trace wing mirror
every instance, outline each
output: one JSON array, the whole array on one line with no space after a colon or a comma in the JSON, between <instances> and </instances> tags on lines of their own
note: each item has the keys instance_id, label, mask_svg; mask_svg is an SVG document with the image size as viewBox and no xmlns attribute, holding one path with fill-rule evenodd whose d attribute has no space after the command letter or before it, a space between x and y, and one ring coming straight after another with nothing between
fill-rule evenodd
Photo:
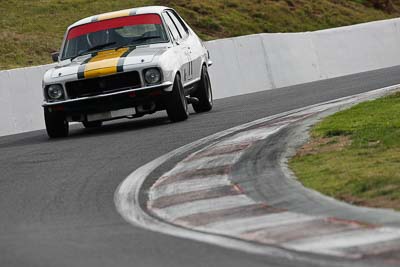
<instances>
[{"instance_id":1,"label":"wing mirror","mask_svg":"<svg viewBox=\"0 0 400 267\"><path fill-rule=\"evenodd\" d=\"M51 54L53 62L58 62L59 58L59 52L55 52L51 53Z\"/></svg>"}]
</instances>

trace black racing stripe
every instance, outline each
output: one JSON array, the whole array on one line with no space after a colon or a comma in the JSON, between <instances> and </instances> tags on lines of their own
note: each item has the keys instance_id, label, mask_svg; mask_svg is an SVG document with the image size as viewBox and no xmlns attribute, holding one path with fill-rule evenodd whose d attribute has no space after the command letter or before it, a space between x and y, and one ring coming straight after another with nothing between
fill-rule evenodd
<instances>
[{"instance_id":1,"label":"black racing stripe","mask_svg":"<svg viewBox=\"0 0 400 267\"><path fill-rule=\"evenodd\" d=\"M85 67L88 62L94 57L97 55L93 55L93 56L88 58L82 62L78 69L78 79L82 79L86 77L84 75L85 71Z\"/></svg>"},{"instance_id":2,"label":"black racing stripe","mask_svg":"<svg viewBox=\"0 0 400 267\"><path fill-rule=\"evenodd\" d=\"M122 54L118 61L117 68L117 72L123 72L123 67L125 59L129 53L133 51L136 48L134 47L130 47L126 52Z\"/></svg>"}]
</instances>

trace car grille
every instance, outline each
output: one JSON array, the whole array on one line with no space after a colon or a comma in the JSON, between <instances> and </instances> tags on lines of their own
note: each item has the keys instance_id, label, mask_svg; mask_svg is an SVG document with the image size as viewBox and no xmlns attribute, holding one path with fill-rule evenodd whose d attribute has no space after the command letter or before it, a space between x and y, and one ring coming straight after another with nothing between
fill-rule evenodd
<instances>
[{"instance_id":1,"label":"car grille","mask_svg":"<svg viewBox=\"0 0 400 267\"><path fill-rule=\"evenodd\" d=\"M135 88L139 88L141 85L139 73L136 71L130 72L115 74L113 75L95 78L80 80L66 83L66 88L68 96L72 99L75 98L90 96L98 95L104 93L108 93Z\"/></svg>"}]
</instances>

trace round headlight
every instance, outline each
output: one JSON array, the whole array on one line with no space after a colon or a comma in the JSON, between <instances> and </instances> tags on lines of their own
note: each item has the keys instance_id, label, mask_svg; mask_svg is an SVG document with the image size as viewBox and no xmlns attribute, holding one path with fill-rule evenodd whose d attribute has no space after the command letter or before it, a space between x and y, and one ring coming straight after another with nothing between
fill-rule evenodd
<instances>
[{"instance_id":1,"label":"round headlight","mask_svg":"<svg viewBox=\"0 0 400 267\"><path fill-rule=\"evenodd\" d=\"M161 74L159 70L155 68L151 68L151 69L146 70L144 74L146 83L151 84L155 84L160 82L161 80Z\"/></svg>"},{"instance_id":2,"label":"round headlight","mask_svg":"<svg viewBox=\"0 0 400 267\"><path fill-rule=\"evenodd\" d=\"M60 99L63 95L63 90L61 86L61 85L56 84L54 85L50 85L47 89L47 93L50 99L55 99L53 100Z\"/></svg>"}]
</instances>

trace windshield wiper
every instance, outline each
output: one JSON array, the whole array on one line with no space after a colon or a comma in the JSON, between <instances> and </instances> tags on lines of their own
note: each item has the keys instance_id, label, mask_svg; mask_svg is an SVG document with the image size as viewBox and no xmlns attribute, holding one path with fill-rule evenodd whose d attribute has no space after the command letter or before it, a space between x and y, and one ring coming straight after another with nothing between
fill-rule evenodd
<instances>
[{"instance_id":1,"label":"windshield wiper","mask_svg":"<svg viewBox=\"0 0 400 267\"><path fill-rule=\"evenodd\" d=\"M104 48L111 45L116 44L116 42L114 41L112 42L110 42L102 44L97 45L90 48L83 52L82 54L85 53L96 50Z\"/></svg>"},{"instance_id":2,"label":"windshield wiper","mask_svg":"<svg viewBox=\"0 0 400 267\"><path fill-rule=\"evenodd\" d=\"M97 45L90 48L79 53L75 56L71 58L71 61L76 58L85 54L92 51L104 48L111 45L116 44L115 40L114 42L110 42L102 44Z\"/></svg>"},{"instance_id":3,"label":"windshield wiper","mask_svg":"<svg viewBox=\"0 0 400 267\"><path fill-rule=\"evenodd\" d=\"M142 37L135 39L133 39L126 43L117 47L116 49L115 47L115 50L119 50L121 48L126 46L130 46L134 43L138 41L142 41L151 39L160 38L162 37L160 36L144 36L146 37Z\"/></svg>"}]
</instances>

